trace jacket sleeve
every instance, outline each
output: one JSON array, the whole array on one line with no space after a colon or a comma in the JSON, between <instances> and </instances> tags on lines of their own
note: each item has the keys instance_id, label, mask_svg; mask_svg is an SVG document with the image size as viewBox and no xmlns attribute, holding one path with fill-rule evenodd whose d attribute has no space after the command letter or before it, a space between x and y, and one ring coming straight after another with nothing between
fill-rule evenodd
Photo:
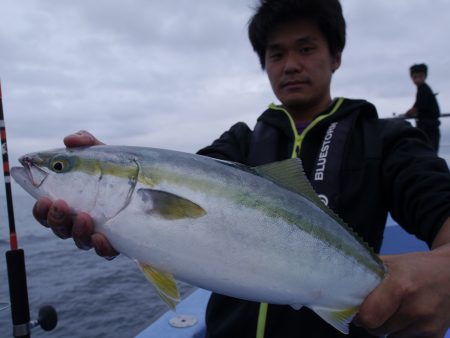
<instances>
[{"instance_id":1,"label":"jacket sleeve","mask_svg":"<svg viewBox=\"0 0 450 338\"><path fill-rule=\"evenodd\" d=\"M250 138L252 132L246 124L242 122L238 122L227 131L224 133L210 145L199 150L196 154L212 157L219 159L237 162L245 164L248 152Z\"/></svg>"},{"instance_id":2,"label":"jacket sleeve","mask_svg":"<svg viewBox=\"0 0 450 338\"><path fill-rule=\"evenodd\" d=\"M388 198L388 204L392 217L406 230L431 245L436 235L445 221L450 215L450 174L445 160L437 157L426 141L425 137L420 131L406 123L399 121L397 126L390 123L387 127L387 137L383 145L384 159L382 165L383 187Z\"/></svg>"}]
</instances>

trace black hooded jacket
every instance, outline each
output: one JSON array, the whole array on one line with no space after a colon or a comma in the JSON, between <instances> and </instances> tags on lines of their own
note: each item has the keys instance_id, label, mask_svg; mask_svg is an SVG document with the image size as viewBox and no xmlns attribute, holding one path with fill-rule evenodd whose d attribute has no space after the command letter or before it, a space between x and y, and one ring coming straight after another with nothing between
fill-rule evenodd
<instances>
[{"instance_id":1,"label":"black hooded jacket","mask_svg":"<svg viewBox=\"0 0 450 338\"><path fill-rule=\"evenodd\" d=\"M301 146L298 154L302 161L307 176L312 181L316 164L323 149L327 131L333 123L347 120L348 128L338 158L339 165L329 164L337 172L332 184L338 198L332 208L345 221L378 253L381 246L385 224L388 212L407 231L430 245L446 218L450 216L450 178L446 162L436 156L423 133L403 120L378 119L375 107L366 101L345 99L336 111L330 114L331 108L319 115L301 135ZM200 150L199 154L242 163L253 166L290 158L299 139L290 116L274 105L261 115L253 131L245 123L237 123L209 146ZM250 302L213 294L209 302L206 315L207 338L240 338L255 337L259 303ZM294 310L289 306L269 305L266 326L265 338L322 337L349 337L341 334L308 309ZM350 326L350 337L370 337L361 329Z\"/></svg>"},{"instance_id":2,"label":"black hooded jacket","mask_svg":"<svg viewBox=\"0 0 450 338\"><path fill-rule=\"evenodd\" d=\"M440 115L440 111L436 96L428 84L424 82L418 86L417 90L416 99L414 106L418 111L418 120L438 120Z\"/></svg>"}]
</instances>

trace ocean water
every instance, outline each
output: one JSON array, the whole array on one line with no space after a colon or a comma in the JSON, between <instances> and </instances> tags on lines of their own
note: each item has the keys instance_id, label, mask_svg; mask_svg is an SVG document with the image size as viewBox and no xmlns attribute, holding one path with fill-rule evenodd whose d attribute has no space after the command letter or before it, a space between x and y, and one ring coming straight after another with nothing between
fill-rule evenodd
<instances>
[{"instance_id":1,"label":"ocean water","mask_svg":"<svg viewBox=\"0 0 450 338\"><path fill-rule=\"evenodd\" d=\"M14 202L16 230L18 235L19 247L25 251L28 292L31 319L37 319L39 309L42 305L51 304L56 308L58 315L58 325L53 331L47 332L38 327L33 329L31 336L38 338L116 338L134 337L169 308L161 301L134 262L126 257L120 256L110 262L96 255L93 250L87 251L78 250L71 239L65 240L59 239L50 231L36 222L31 214L33 199L26 195L15 195ZM0 194L0 309L9 301L9 292L6 265L5 253L9 248L9 234L4 196ZM12 324L10 307L0 311L0 338L12 337ZM193 287L180 283L181 295L188 293ZM20 189L16 186L13 191Z\"/></svg>"}]
</instances>

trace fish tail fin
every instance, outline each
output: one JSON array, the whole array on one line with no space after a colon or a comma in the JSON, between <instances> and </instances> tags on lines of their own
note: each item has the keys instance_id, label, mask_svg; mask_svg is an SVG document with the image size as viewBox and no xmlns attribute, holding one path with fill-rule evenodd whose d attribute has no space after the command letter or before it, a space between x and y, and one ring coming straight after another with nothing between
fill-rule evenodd
<instances>
[{"instance_id":1,"label":"fish tail fin","mask_svg":"<svg viewBox=\"0 0 450 338\"><path fill-rule=\"evenodd\" d=\"M358 307L354 307L343 309L335 309L316 307L309 307L325 321L341 332L345 334L349 334L349 325L358 311Z\"/></svg>"}]
</instances>

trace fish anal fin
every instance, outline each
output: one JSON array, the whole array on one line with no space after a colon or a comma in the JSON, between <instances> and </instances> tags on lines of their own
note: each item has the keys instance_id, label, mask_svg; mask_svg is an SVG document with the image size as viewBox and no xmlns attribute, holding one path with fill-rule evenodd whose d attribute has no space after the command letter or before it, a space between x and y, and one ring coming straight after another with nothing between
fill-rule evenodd
<instances>
[{"instance_id":1,"label":"fish anal fin","mask_svg":"<svg viewBox=\"0 0 450 338\"><path fill-rule=\"evenodd\" d=\"M317 307L309 307L325 321L341 332L345 334L349 334L349 325L358 311L358 307L354 307L343 309L333 309Z\"/></svg>"},{"instance_id":2,"label":"fish anal fin","mask_svg":"<svg viewBox=\"0 0 450 338\"><path fill-rule=\"evenodd\" d=\"M198 218L205 215L206 211L199 205L183 197L165 191L150 189L139 189L137 192L144 204L145 213L153 214L165 219L172 220L187 218Z\"/></svg>"},{"instance_id":3,"label":"fish anal fin","mask_svg":"<svg viewBox=\"0 0 450 338\"><path fill-rule=\"evenodd\" d=\"M176 282L172 274L160 271L144 263L138 262L137 263L139 267L146 277L151 283L155 288L158 294L163 301L174 311L176 307L180 300L180 296L179 291L177 287Z\"/></svg>"}]
</instances>

